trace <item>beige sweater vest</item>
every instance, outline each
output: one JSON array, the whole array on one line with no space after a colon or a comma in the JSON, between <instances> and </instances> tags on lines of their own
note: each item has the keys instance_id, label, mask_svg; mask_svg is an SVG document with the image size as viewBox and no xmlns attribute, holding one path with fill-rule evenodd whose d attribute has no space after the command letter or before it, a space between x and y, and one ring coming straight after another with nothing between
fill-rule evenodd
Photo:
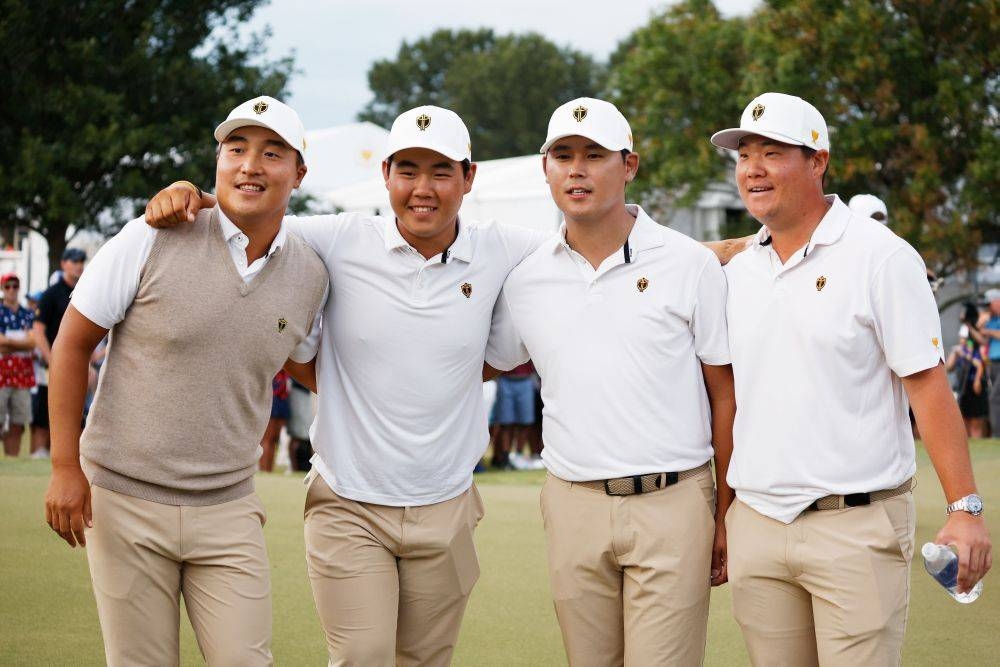
<instances>
[{"instance_id":1,"label":"beige sweater vest","mask_svg":"<svg viewBox=\"0 0 1000 667\"><path fill-rule=\"evenodd\" d=\"M123 320L111 330L107 357L81 443L81 458L92 484L124 494L169 505L210 505L234 500L252 492L260 441L270 415L273 378L297 345L306 338L327 286L328 275L321 259L294 234L267 262L264 268L247 284L237 272L214 209L200 212L194 224L158 233L140 277L137 293Z\"/></svg>"}]
</instances>

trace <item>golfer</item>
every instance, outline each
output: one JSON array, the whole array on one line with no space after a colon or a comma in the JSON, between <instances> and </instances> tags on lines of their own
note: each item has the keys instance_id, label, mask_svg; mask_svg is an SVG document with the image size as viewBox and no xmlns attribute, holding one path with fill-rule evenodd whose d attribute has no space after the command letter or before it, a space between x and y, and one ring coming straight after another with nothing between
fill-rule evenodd
<instances>
[{"instance_id":1,"label":"golfer","mask_svg":"<svg viewBox=\"0 0 1000 667\"><path fill-rule=\"evenodd\" d=\"M725 482L735 409L725 316L726 284L717 256L699 243L652 220L640 207L626 203L625 191L640 166L628 122L614 105L602 100L579 97L554 110L542 149L544 174L564 220L559 232L512 272L501 295L497 320L517 334L496 337L490 345L513 341L515 346L492 353L508 367L530 356L542 379L544 462L549 472L541 493L551 590L570 665L700 665L704 656L711 584L726 581L726 537L722 519L733 495ZM714 457L719 491L717 499L709 461Z\"/></svg>"},{"instance_id":2,"label":"golfer","mask_svg":"<svg viewBox=\"0 0 1000 667\"><path fill-rule=\"evenodd\" d=\"M758 665L895 665L900 663L908 601L915 519L912 489L916 463L907 409L907 396L948 503L948 518L935 541L955 545L960 559L959 590L969 590L991 567L991 543L982 518L962 421L944 373L939 316L918 253L890 230L850 211L836 195L823 195L823 179L831 158L828 128L820 112L805 100L786 94L764 93L747 104L738 127L713 134L712 143L737 152L736 181L747 210L764 225L748 248L725 266L729 286L728 323L738 409L734 430L734 452L727 479L738 497L726 517L734 614L741 627L752 662Z\"/></svg>"},{"instance_id":3,"label":"golfer","mask_svg":"<svg viewBox=\"0 0 1000 667\"><path fill-rule=\"evenodd\" d=\"M319 314L328 284L319 257L281 224L289 198L306 173L304 131L295 111L273 98L259 96L237 107L216 130L218 207L199 213L192 225L176 231L154 231L141 218L130 222L97 253L77 285L54 346L50 380L53 470L46 498L46 522L71 546L86 546L108 665L179 665L179 603L182 596L203 657L209 665L271 665L270 572L262 529L266 511L254 491L253 477L271 404L271 378L288 361L303 363L315 357ZM110 344L96 396L82 437L80 427L90 354L110 330Z\"/></svg>"}]
</instances>

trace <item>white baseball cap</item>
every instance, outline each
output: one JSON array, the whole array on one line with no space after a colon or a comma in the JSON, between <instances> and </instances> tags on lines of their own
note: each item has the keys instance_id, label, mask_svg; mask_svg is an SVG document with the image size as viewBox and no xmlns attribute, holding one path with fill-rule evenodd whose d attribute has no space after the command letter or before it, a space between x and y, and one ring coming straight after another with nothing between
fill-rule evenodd
<instances>
[{"instance_id":1,"label":"white baseball cap","mask_svg":"<svg viewBox=\"0 0 1000 667\"><path fill-rule=\"evenodd\" d=\"M856 194L848 202L849 209L865 217L872 217L877 213L881 213L883 217L878 221L887 224L888 222L888 213L886 204L879 198L870 194Z\"/></svg>"},{"instance_id":2,"label":"white baseball cap","mask_svg":"<svg viewBox=\"0 0 1000 667\"><path fill-rule=\"evenodd\" d=\"M291 147L299 152L305 162L306 143L304 127L298 115L292 108L276 99L268 96L259 96L244 102L231 111L227 119L214 130L214 138L221 143L237 128L248 126L258 126L270 129L276 133Z\"/></svg>"},{"instance_id":3,"label":"white baseball cap","mask_svg":"<svg viewBox=\"0 0 1000 667\"><path fill-rule=\"evenodd\" d=\"M451 110L431 105L425 105L408 110L398 116L393 123L388 137L383 159L387 159L398 151L409 148L426 148L437 152L455 161L471 160L471 141L468 129L460 117Z\"/></svg>"},{"instance_id":4,"label":"white baseball cap","mask_svg":"<svg viewBox=\"0 0 1000 667\"><path fill-rule=\"evenodd\" d=\"M555 142L566 137L579 135L588 138L608 150L615 151L626 149L633 151L633 139L629 123L615 105L603 100L586 97L582 97L570 101L557 108L550 118L546 140L539 152L545 154Z\"/></svg>"},{"instance_id":5,"label":"white baseball cap","mask_svg":"<svg viewBox=\"0 0 1000 667\"><path fill-rule=\"evenodd\" d=\"M827 125L822 115L813 105L798 97L781 93L769 92L760 95L752 100L746 107L741 117L740 127L723 130L715 133L711 138L711 142L717 146L728 149L737 150L740 139L749 135L761 135L786 144L806 146L815 150L831 150Z\"/></svg>"}]
</instances>

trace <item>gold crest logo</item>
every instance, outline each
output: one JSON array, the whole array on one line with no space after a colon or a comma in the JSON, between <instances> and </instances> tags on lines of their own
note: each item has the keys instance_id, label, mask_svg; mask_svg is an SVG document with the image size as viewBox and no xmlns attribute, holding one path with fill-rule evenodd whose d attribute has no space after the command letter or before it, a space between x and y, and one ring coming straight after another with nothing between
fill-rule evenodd
<instances>
[{"instance_id":1,"label":"gold crest logo","mask_svg":"<svg viewBox=\"0 0 1000 667\"><path fill-rule=\"evenodd\" d=\"M253 109L255 113L259 115L265 113L269 108L268 104L264 100L260 100L254 105Z\"/></svg>"},{"instance_id":2,"label":"gold crest logo","mask_svg":"<svg viewBox=\"0 0 1000 667\"><path fill-rule=\"evenodd\" d=\"M467 298L471 298L472 290L472 285L466 282L461 285L461 291L463 295Z\"/></svg>"},{"instance_id":3,"label":"gold crest logo","mask_svg":"<svg viewBox=\"0 0 1000 667\"><path fill-rule=\"evenodd\" d=\"M646 277L641 277L636 284L639 292L644 292L648 288L649 282Z\"/></svg>"},{"instance_id":4,"label":"gold crest logo","mask_svg":"<svg viewBox=\"0 0 1000 667\"><path fill-rule=\"evenodd\" d=\"M581 105L573 110L573 115L574 119L578 122L582 122L586 117L588 113L588 109Z\"/></svg>"},{"instance_id":5,"label":"gold crest logo","mask_svg":"<svg viewBox=\"0 0 1000 667\"><path fill-rule=\"evenodd\" d=\"M765 110L764 106L758 103L752 110L752 117L754 121L757 121L763 114Z\"/></svg>"},{"instance_id":6,"label":"gold crest logo","mask_svg":"<svg viewBox=\"0 0 1000 667\"><path fill-rule=\"evenodd\" d=\"M816 287L817 291L821 291L825 286L827 282L827 278L824 276L819 276L816 281Z\"/></svg>"},{"instance_id":7,"label":"gold crest logo","mask_svg":"<svg viewBox=\"0 0 1000 667\"><path fill-rule=\"evenodd\" d=\"M819 134L816 130L812 130L811 133L812 139L815 144L818 140L819 136Z\"/></svg>"},{"instance_id":8,"label":"gold crest logo","mask_svg":"<svg viewBox=\"0 0 1000 667\"><path fill-rule=\"evenodd\" d=\"M277 323L277 331L282 334L286 328L288 323L285 318L280 318Z\"/></svg>"},{"instance_id":9,"label":"gold crest logo","mask_svg":"<svg viewBox=\"0 0 1000 667\"><path fill-rule=\"evenodd\" d=\"M932 345L936 348L940 347L939 346L939 340L936 336L931 339Z\"/></svg>"},{"instance_id":10,"label":"gold crest logo","mask_svg":"<svg viewBox=\"0 0 1000 667\"><path fill-rule=\"evenodd\" d=\"M431 119L427 114L422 114L416 118L416 125L420 131L424 131L428 128L431 123Z\"/></svg>"}]
</instances>

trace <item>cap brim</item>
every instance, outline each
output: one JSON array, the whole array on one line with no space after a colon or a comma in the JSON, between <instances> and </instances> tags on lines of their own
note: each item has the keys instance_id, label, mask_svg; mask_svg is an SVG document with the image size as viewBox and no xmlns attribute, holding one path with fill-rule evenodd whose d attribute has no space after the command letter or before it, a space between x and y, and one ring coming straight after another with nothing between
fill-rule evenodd
<instances>
[{"instance_id":1,"label":"cap brim","mask_svg":"<svg viewBox=\"0 0 1000 667\"><path fill-rule=\"evenodd\" d=\"M302 151L295 147L290 138L280 132L270 125L253 118L233 118L225 121L218 126L214 132L214 138L220 143L224 142L233 131L241 127L252 126L257 126L272 130L282 138L288 146L299 152L302 156L304 161L305 157Z\"/></svg>"},{"instance_id":2,"label":"cap brim","mask_svg":"<svg viewBox=\"0 0 1000 667\"><path fill-rule=\"evenodd\" d=\"M582 136L593 141L608 150L613 151L620 151L626 149L631 150L628 146L617 142L611 142L601 138L579 132L572 132L559 135L547 139L545 143L540 147L539 152L544 154L557 142L568 137L575 136Z\"/></svg>"},{"instance_id":3,"label":"cap brim","mask_svg":"<svg viewBox=\"0 0 1000 667\"><path fill-rule=\"evenodd\" d=\"M461 162L465 160L471 161L471 156L463 152L453 151L439 145L432 145L431 142L400 142L400 144L395 144L388 146L382 160L386 160L399 151L414 148L421 148L433 151L438 153L453 161Z\"/></svg>"},{"instance_id":4,"label":"cap brim","mask_svg":"<svg viewBox=\"0 0 1000 667\"><path fill-rule=\"evenodd\" d=\"M801 146L806 144L802 142L776 132L766 131L750 131L740 128L731 128L714 133L710 140L714 145L731 150L737 150L739 145L740 140L747 136L754 135L763 136L790 145Z\"/></svg>"}]
</instances>

